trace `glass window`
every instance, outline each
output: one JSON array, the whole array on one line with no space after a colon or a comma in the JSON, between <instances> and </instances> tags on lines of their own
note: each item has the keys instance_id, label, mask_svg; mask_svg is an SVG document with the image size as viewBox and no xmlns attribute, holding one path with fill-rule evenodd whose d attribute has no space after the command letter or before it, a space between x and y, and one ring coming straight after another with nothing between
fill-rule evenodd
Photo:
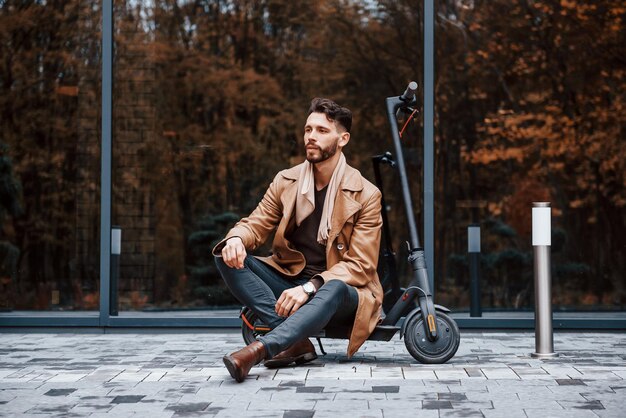
<instances>
[{"instance_id":1,"label":"glass window","mask_svg":"<svg viewBox=\"0 0 626 418\"><path fill-rule=\"evenodd\" d=\"M100 1L75 0L60 2L38 2L4 1L0 2L0 127L0 310L97 310L99 303L99 238L100 126Z\"/></svg>"},{"instance_id":2,"label":"glass window","mask_svg":"<svg viewBox=\"0 0 626 418\"><path fill-rule=\"evenodd\" d=\"M422 85L423 54L422 9L414 1L316 2L304 7L295 1L251 2L234 0L215 2L116 2L115 15L114 154L113 223L122 226L120 309L200 308L236 305L216 272L209 250L239 218L252 212L276 172L302 161L302 126L311 97L328 96L355 111L352 139L345 151L348 161L372 181L371 156L392 149L383 98L399 93L411 79ZM555 303L562 309L624 309L624 239L617 231L624 230L624 146L620 136L624 75L617 57L622 56L620 8L607 0L598 4L458 1L436 2L436 261L438 301L456 309L468 309L467 225L478 222L482 227L483 307L498 309L519 309L532 307L532 263L530 239L530 208L535 199L553 202L553 271ZM404 284L409 281L404 244L408 236L398 182L393 170L383 170L392 247L398 252L398 265ZM419 116L405 131L405 151L418 225L422 218L422 129Z\"/></svg>"},{"instance_id":3,"label":"glass window","mask_svg":"<svg viewBox=\"0 0 626 418\"><path fill-rule=\"evenodd\" d=\"M436 34L437 66L436 106L437 110L437 244L440 302L461 309L469 307L467 225L478 222L482 229L482 305L487 309L530 309L533 305L533 262L531 240L531 209L533 201L549 201L552 207L552 256L553 302L557 310L623 310L626 302L625 227L626 190L624 186L626 143L623 138L625 75L622 58L625 54L623 8L612 1L581 2L459 1L438 2Z\"/></svg>"},{"instance_id":4,"label":"glass window","mask_svg":"<svg viewBox=\"0 0 626 418\"><path fill-rule=\"evenodd\" d=\"M407 24L407 14L414 6L393 3L327 2L308 3L306 7L297 2L250 2L234 1L200 3L183 1L162 3L118 2L115 10L114 157L114 181L113 222L122 228L122 248L119 291L120 310L187 309L237 305L217 273L210 250L237 220L253 211L277 171L304 161L303 128L311 98L326 96L354 110L353 138L345 150L348 162L373 180L371 156L391 148L384 111L384 98L401 91L412 78L420 80L421 48L417 43L419 26ZM255 253L266 256L269 249L266 245ZM394 28L401 23L402 34ZM408 129L418 131L416 124Z\"/></svg>"}]
</instances>

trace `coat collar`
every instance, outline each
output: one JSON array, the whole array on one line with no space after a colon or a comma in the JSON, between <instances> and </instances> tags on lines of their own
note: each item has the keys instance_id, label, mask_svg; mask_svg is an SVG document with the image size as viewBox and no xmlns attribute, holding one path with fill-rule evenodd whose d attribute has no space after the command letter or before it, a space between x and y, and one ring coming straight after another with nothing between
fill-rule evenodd
<instances>
[{"instance_id":1,"label":"coat collar","mask_svg":"<svg viewBox=\"0 0 626 418\"><path fill-rule=\"evenodd\" d=\"M361 191L363 188L363 184L360 173L355 169L350 166L351 165L346 164L344 176L340 184L340 188L343 190L355 191ZM292 180L297 181L299 177L301 168L304 163L302 163L295 166L285 170L281 171L280 173L284 178Z\"/></svg>"}]
</instances>

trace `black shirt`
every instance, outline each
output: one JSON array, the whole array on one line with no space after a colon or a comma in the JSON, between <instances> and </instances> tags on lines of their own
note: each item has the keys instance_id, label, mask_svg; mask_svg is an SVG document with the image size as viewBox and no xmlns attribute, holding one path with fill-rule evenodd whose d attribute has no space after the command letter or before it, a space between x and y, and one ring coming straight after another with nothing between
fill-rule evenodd
<instances>
[{"instance_id":1,"label":"black shirt","mask_svg":"<svg viewBox=\"0 0 626 418\"><path fill-rule=\"evenodd\" d=\"M286 237L295 247L299 251L304 255L306 262L306 266L300 274L299 278L309 278L326 270L326 247L317 242L317 236L328 186L315 192L315 206L314 211L289 233Z\"/></svg>"}]
</instances>

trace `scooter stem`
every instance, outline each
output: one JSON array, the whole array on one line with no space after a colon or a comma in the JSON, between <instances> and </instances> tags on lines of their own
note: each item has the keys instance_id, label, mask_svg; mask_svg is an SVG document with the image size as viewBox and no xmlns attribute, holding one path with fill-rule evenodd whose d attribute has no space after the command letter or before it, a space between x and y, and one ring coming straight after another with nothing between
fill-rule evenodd
<instances>
[{"instance_id":1,"label":"scooter stem","mask_svg":"<svg viewBox=\"0 0 626 418\"><path fill-rule=\"evenodd\" d=\"M412 206L412 201L403 155L402 146L400 140L399 132L395 118L396 112L401 106L407 106L415 104L415 100L408 103L404 101L398 96L386 98L387 114L390 125L395 151L395 160L399 174L407 220L409 228L411 248L419 248L421 247L414 218L414 214Z\"/></svg>"},{"instance_id":2,"label":"scooter stem","mask_svg":"<svg viewBox=\"0 0 626 418\"><path fill-rule=\"evenodd\" d=\"M406 91L402 96L395 96L386 98L387 115L395 148L395 160L399 174L410 237L408 260L412 267L414 277L410 284L421 288L425 294L418 297L418 301L429 340L434 341L438 336L436 315L428 278L424 252L421 246L414 217L412 201L400 137L395 115L399 108L417 105L414 92L408 96Z\"/></svg>"}]
</instances>

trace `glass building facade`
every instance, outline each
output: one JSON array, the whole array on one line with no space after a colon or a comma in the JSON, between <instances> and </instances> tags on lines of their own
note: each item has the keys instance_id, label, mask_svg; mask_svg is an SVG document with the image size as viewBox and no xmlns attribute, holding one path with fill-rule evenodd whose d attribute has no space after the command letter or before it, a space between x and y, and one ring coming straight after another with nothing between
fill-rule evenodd
<instances>
[{"instance_id":1,"label":"glass building facade","mask_svg":"<svg viewBox=\"0 0 626 418\"><path fill-rule=\"evenodd\" d=\"M352 140L345 150L347 160L373 182L372 156L392 150L383 99L400 92L411 79L424 86L426 63L434 63L433 106L407 125L403 141L418 222L429 207L434 214L431 270L438 303L451 308L462 326L532 326L533 280L531 213L532 201L551 201L553 305L556 314L572 314L563 326L626 326L626 140L625 11L614 2L427 0L434 12L415 1L322 1L304 5L286 0L248 1L122 0L18 1L0 1L0 298L0 325L171 326L230 326L237 323L238 305L218 275L209 250L237 220L253 210L276 172L303 161L303 125L311 97L329 97L354 111ZM384 170L384 189L392 239L402 283L408 283L405 242L408 237L398 180L393 170ZM481 226L480 284L483 318L470 318L470 284L467 227ZM434 205L423 199L424 128L434 127ZM110 255L112 225L121 228L120 257ZM429 21L434 23L434 56L423 52ZM434 120L423 120L429 109Z\"/></svg>"}]
</instances>

